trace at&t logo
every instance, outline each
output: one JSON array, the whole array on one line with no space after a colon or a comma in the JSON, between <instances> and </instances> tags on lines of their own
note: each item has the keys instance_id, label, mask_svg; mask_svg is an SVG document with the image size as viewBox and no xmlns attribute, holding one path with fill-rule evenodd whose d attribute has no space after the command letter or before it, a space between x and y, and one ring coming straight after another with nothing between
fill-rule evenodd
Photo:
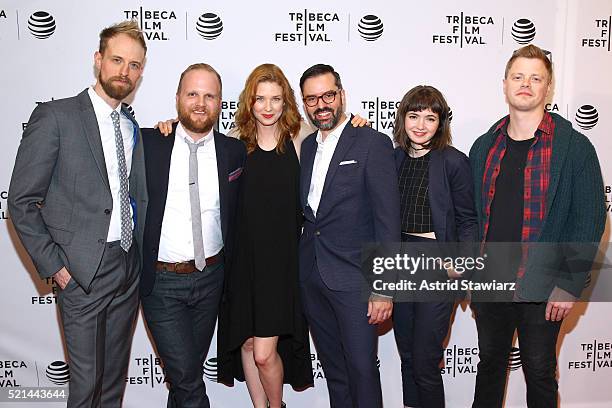
<instances>
[{"instance_id":1,"label":"at&t logo","mask_svg":"<svg viewBox=\"0 0 612 408\"><path fill-rule=\"evenodd\" d=\"M67 363L63 361L54 361L47 366L45 373L47 377L53 384L60 385L67 385L70 379L70 374L69 367Z\"/></svg>"},{"instance_id":2,"label":"at&t logo","mask_svg":"<svg viewBox=\"0 0 612 408\"><path fill-rule=\"evenodd\" d=\"M306 46L310 43L324 43L333 41L327 32L329 26L340 22L339 14L332 12L315 12L304 9L303 11L289 12L289 19L293 27L293 31L289 32L280 32L274 33L274 40L277 42L297 42L302 43Z\"/></svg>"},{"instance_id":3,"label":"at&t logo","mask_svg":"<svg viewBox=\"0 0 612 408\"><path fill-rule=\"evenodd\" d=\"M518 370L522 365L520 353L520 349L517 347L512 347L510 352L509 355L508 366L508 370L513 371Z\"/></svg>"},{"instance_id":4,"label":"at&t logo","mask_svg":"<svg viewBox=\"0 0 612 408\"><path fill-rule=\"evenodd\" d=\"M440 44L457 45L461 48L471 45L475 46L487 44L485 33L487 27L491 27L495 24L492 16L484 16L466 15L462 12L458 15L449 15L445 16L445 21L451 32L439 34L433 34L432 40L433 44Z\"/></svg>"},{"instance_id":5,"label":"at&t logo","mask_svg":"<svg viewBox=\"0 0 612 408\"><path fill-rule=\"evenodd\" d=\"M169 36L166 30L167 23L171 20L177 20L175 12L171 10L147 10L141 7L137 10L124 10L125 18L128 19L137 20L141 28L145 35L146 40L151 41L165 41L169 40Z\"/></svg>"},{"instance_id":6,"label":"at&t logo","mask_svg":"<svg viewBox=\"0 0 612 408\"><path fill-rule=\"evenodd\" d=\"M611 51L611 43L610 45L611 34L610 29L612 25L612 16L608 16L607 18L603 19L594 19L596 36L592 37L586 37L581 39L581 46L589 48L600 48L607 49L607 51Z\"/></svg>"},{"instance_id":7,"label":"at&t logo","mask_svg":"<svg viewBox=\"0 0 612 408\"><path fill-rule=\"evenodd\" d=\"M366 15L360 19L358 26L358 31L360 35L364 40L369 41L374 41L378 39L382 36L384 27L382 22L380 18L374 15Z\"/></svg>"},{"instance_id":8,"label":"at&t logo","mask_svg":"<svg viewBox=\"0 0 612 408\"><path fill-rule=\"evenodd\" d=\"M196 23L196 30L201 37L206 40L213 40L220 36L223 30L223 24L221 18L217 15L213 13L203 13L198 19Z\"/></svg>"},{"instance_id":9,"label":"at&t logo","mask_svg":"<svg viewBox=\"0 0 612 408\"><path fill-rule=\"evenodd\" d=\"M512 38L519 44L524 45L529 44L535 37L536 33L536 29L534 24L528 19L518 19L513 25L511 31Z\"/></svg>"},{"instance_id":10,"label":"at&t logo","mask_svg":"<svg viewBox=\"0 0 612 408\"><path fill-rule=\"evenodd\" d=\"M586 104L588 105L582 105L578 110L575 117L577 125L583 130L589 130L595 127L598 122L599 116L597 110L594 106Z\"/></svg>"},{"instance_id":11,"label":"at&t logo","mask_svg":"<svg viewBox=\"0 0 612 408\"><path fill-rule=\"evenodd\" d=\"M219 381L218 380L217 367L217 359L216 357L212 357L205 361L203 368L204 376L204 377L209 380L215 382Z\"/></svg>"},{"instance_id":12,"label":"at&t logo","mask_svg":"<svg viewBox=\"0 0 612 408\"><path fill-rule=\"evenodd\" d=\"M52 36L56 29L56 23L54 17L46 11L38 11L29 16L28 22L28 28L30 32L35 38L40 39L46 39Z\"/></svg>"}]
</instances>

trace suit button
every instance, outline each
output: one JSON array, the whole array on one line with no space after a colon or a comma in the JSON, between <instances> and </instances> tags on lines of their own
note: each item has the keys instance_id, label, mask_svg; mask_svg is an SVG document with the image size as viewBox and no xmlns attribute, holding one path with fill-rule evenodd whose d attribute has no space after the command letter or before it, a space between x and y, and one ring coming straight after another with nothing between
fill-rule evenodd
<instances>
[{"instance_id":1,"label":"suit button","mask_svg":"<svg viewBox=\"0 0 612 408\"><path fill-rule=\"evenodd\" d=\"M153 250L152 248L152 252L154 253L157 253L158 251L158 250L154 248Z\"/></svg>"},{"instance_id":2,"label":"suit button","mask_svg":"<svg viewBox=\"0 0 612 408\"><path fill-rule=\"evenodd\" d=\"M104 244L105 242L105 240L103 239L99 239L98 242L100 244Z\"/></svg>"},{"instance_id":3,"label":"suit button","mask_svg":"<svg viewBox=\"0 0 612 408\"><path fill-rule=\"evenodd\" d=\"M321 233L318 229L315 233L316 236L320 236L321 234Z\"/></svg>"},{"instance_id":4,"label":"suit button","mask_svg":"<svg viewBox=\"0 0 612 408\"><path fill-rule=\"evenodd\" d=\"M111 210L109 209L105 209L104 211L104 215L105 214L107 215L111 213Z\"/></svg>"}]
</instances>

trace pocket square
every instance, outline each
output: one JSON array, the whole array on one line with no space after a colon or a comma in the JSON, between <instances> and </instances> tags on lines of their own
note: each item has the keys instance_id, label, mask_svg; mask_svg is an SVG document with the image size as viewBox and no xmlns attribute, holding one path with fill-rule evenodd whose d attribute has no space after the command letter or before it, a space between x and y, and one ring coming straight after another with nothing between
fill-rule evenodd
<instances>
[{"instance_id":1,"label":"pocket square","mask_svg":"<svg viewBox=\"0 0 612 408\"><path fill-rule=\"evenodd\" d=\"M339 163L339 166L354 164L357 164L357 161L355 160L345 160L347 161L343 161Z\"/></svg>"},{"instance_id":2,"label":"pocket square","mask_svg":"<svg viewBox=\"0 0 612 408\"><path fill-rule=\"evenodd\" d=\"M243 169L244 168L240 167L229 173L228 177L228 181L231 182L235 180L240 177L241 174Z\"/></svg>"}]
</instances>

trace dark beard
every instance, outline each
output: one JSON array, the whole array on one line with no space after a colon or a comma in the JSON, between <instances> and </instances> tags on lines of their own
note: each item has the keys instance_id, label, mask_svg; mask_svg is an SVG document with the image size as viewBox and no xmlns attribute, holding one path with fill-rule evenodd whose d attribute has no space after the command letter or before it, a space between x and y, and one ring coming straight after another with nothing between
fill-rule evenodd
<instances>
[{"instance_id":1,"label":"dark beard","mask_svg":"<svg viewBox=\"0 0 612 408\"><path fill-rule=\"evenodd\" d=\"M315 127L321 130L330 130L336 127L338 123L339 119L339 112L334 110L330 108L322 108L315 111L311 117L309 114L309 117ZM324 112L331 112L331 120L327 123L322 123L316 119L315 115Z\"/></svg>"},{"instance_id":2,"label":"dark beard","mask_svg":"<svg viewBox=\"0 0 612 408\"><path fill-rule=\"evenodd\" d=\"M99 73L98 80L102 88L107 95L111 98L115 100L121 101L127 97L134 89L134 85L129 78L123 78L118 76L112 77L105 81L102 79ZM116 80L121 80L123 79L127 82L127 87L120 87L112 83Z\"/></svg>"},{"instance_id":3,"label":"dark beard","mask_svg":"<svg viewBox=\"0 0 612 408\"><path fill-rule=\"evenodd\" d=\"M206 108L202 109L201 107L194 107L195 110L205 110L209 114L206 120L197 120L199 121L192 120L190 116L191 110L184 109L182 106L178 106L178 117L179 121L186 130L199 134L205 133L209 133L218 117L218 112L212 112Z\"/></svg>"}]
</instances>

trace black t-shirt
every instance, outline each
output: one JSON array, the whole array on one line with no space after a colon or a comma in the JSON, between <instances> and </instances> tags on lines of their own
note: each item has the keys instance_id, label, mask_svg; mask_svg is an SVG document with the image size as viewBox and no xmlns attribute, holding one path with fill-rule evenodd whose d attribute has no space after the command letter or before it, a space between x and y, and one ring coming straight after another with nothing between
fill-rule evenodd
<instances>
[{"instance_id":1,"label":"black t-shirt","mask_svg":"<svg viewBox=\"0 0 612 408\"><path fill-rule=\"evenodd\" d=\"M506 150L500 165L500 172L496 180L494 197L491 204L489 224L486 241L491 242L520 242L523 222L524 197L524 171L529 150L534 141L533 138L520 141L516 141L506 135Z\"/></svg>"}]
</instances>

